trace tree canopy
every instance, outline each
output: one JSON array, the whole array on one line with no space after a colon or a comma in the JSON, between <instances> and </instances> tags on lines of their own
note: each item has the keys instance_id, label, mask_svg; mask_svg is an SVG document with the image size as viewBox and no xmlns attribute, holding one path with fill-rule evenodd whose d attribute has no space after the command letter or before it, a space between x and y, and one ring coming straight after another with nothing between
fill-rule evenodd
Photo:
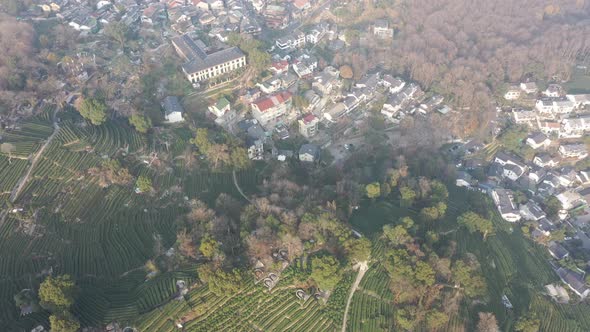
<instances>
[{"instance_id":1,"label":"tree canopy","mask_svg":"<svg viewBox=\"0 0 590 332\"><path fill-rule=\"evenodd\" d=\"M75 288L75 284L69 275L61 275L56 277L49 276L41 283L39 291L40 300L41 300L40 304L45 308L52 311L61 311L69 309L74 302Z\"/></svg>"},{"instance_id":2,"label":"tree canopy","mask_svg":"<svg viewBox=\"0 0 590 332\"><path fill-rule=\"evenodd\" d=\"M106 121L106 115L107 107L104 102L95 98L92 97L88 98L83 98L79 103L77 108L79 112L84 118L88 120L94 125L100 125Z\"/></svg>"},{"instance_id":3,"label":"tree canopy","mask_svg":"<svg viewBox=\"0 0 590 332\"><path fill-rule=\"evenodd\" d=\"M486 219L475 213L470 211L465 213L458 217L457 221L459 225L465 226L470 233L478 232L482 234L484 241L486 237L494 232L493 224L490 220Z\"/></svg>"},{"instance_id":4,"label":"tree canopy","mask_svg":"<svg viewBox=\"0 0 590 332\"><path fill-rule=\"evenodd\" d=\"M340 264L337 259L332 256L324 255L326 256L312 257L312 268L311 277L316 283L321 290L332 290L341 278Z\"/></svg>"}]
</instances>

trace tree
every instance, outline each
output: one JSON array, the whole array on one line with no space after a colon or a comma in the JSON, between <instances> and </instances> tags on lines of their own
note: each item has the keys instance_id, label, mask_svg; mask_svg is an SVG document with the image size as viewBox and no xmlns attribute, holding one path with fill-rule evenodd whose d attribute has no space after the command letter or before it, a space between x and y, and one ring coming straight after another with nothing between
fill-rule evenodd
<instances>
[{"instance_id":1,"label":"tree","mask_svg":"<svg viewBox=\"0 0 590 332\"><path fill-rule=\"evenodd\" d=\"M51 311L61 311L69 309L74 302L75 288L75 283L68 274L55 277L49 276L41 283L39 291L40 303L42 307Z\"/></svg>"},{"instance_id":2,"label":"tree","mask_svg":"<svg viewBox=\"0 0 590 332\"><path fill-rule=\"evenodd\" d=\"M77 332L80 328L80 323L68 312L63 312L59 314L53 314L49 317L50 325L52 331L61 332Z\"/></svg>"},{"instance_id":3,"label":"tree","mask_svg":"<svg viewBox=\"0 0 590 332\"><path fill-rule=\"evenodd\" d=\"M434 207L427 207L423 208L420 212L420 218L425 221L429 221L428 222L437 220L439 217L439 211L436 206L432 206Z\"/></svg>"},{"instance_id":4,"label":"tree","mask_svg":"<svg viewBox=\"0 0 590 332\"><path fill-rule=\"evenodd\" d=\"M84 118L88 120L94 125L99 125L105 122L106 116L107 106L101 101L95 98L83 98L78 104L77 110Z\"/></svg>"},{"instance_id":5,"label":"tree","mask_svg":"<svg viewBox=\"0 0 590 332\"><path fill-rule=\"evenodd\" d=\"M432 180L430 184L431 194L430 200L437 202L442 202L447 200L448 196L448 191L446 187L442 182L436 180Z\"/></svg>"},{"instance_id":6,"label":"tree","mask_svg":"<svg viewBox=\"0 0 590 332\"><path fill-rule=\"evenodd\" d=\"M435 273L428 263L422 261L418 261L416 264L415 269L415 279L423 283L427 286L431 286L434 284L435 280Z\"/></svg>"},{"instance_id":7,"label":"tree","mask_svg":"<svg viewBox=\"0 0 590 332\"><path fill-rule=\"evenodd\" d=\"M465 213L458 217L457 221L459 225L466 227L470 233L479 232L483 235L484 242L488 235L493 233L494 229L493 224L490 220L486 219L475 213L470 211Z\"/></svg>"},{"instance_id":8,"label":"tree","mask_svg":"<svg viewBox=\"0 0 590 332\"><path fill-rule=\"evenodd\" d=\"M251 161L248 156L248 153L246 149L242 147L236 147L231 150L230 156L231 164L233 168L238 170L245 169L249 167L251 163Z\"/></svg>"},{"instance_id":9,"label":"tree","mask_svg":"<svg viewBox=\"0 0 590 332\"><path fill-rule=\"evenodd\" d=\"M404 226L398 225L394 227L390 225L384 225L383 228L383 235L392 245L396 246L400 246L410 242L412 238Z\"/></svg>"},{"instance_id":10,"label":"tree","mask_svg":"<svg viewBox=\"0 0 590 332\"><path fill-rule=\"evenodd\" d=\"M401 197L401 205L405 207L409 207L412 206L417 196L416 192L409 187L407 186L403 186L399 188L399 189Z\"/></svg>"},{"instance_id":11,"label":"tree","mask_svg":"<svg viewBox=\"0 0 590 332\"><path fill-rule=\"evenodd\" d=\"M477 326L477 332L500 332L496 318L493 313L480 312L478 315L479 316L479 320Z\"/></svg>"},{"instance_id":12,"label":"tree","mask_svg":"<svg viewBox=\"0 0 590 332\"><path fill-rule=\"evenodd\" d=\"M209 259L213 258L214 255L218 252L219 248L219 243L209 235L206 235L201 241L201 243L199 247L199 251L206 257Z\"/></svg>"},{"instance_id":13,"label":"tree","mask_svg":"<svg viewBox=\"0 0 590 332\"><path fill-rule=\"evenodd\" d=\"M152 190L152 183L151 179L147 177L142 175L143 176L139 176L136 181L136 187L141 193L145 192L148 192Z\"/></svg>"},{"instance_id":14,"label":"tree","mask_svg":"<svg viewBox=\"0 0 590 332\"><path fill-rule=\"evenodd\" d=\"M392 187L396 187L401 176L400 170L391 168L392 169L388 169L387 174L387 178L391 186Z\"/></svg>"},{"instance_id":15,"label":"tree","mask_svg":"<svg viewBox=\"0 0 590 332\"><path fill-rule=\"evenodd\" d=\"M447 324L449 320L449 316L445 313L437 310L430 310L426 315L426 323L429 329L434 330L436 330L442 327Z\"/></svg>"},{"instance_id":16,"label":"tree","mask_svg":"<svg viewBox=\"0 0 590 332\"><path fill-rule=\"evenodd\" d=\"M211 142L209 141L208 134L208 130L205 128L197 128L195 137L190 140L190 142L196 146L199 150L201 153L206 154L211 146Z\"/></svg>"},{"instance_id":17,"label":"tree","mask_svg":"<svg viewBox=\"0 0 590 332\"><path fill-rule=\"evenodd\" d=\"M381 191L380 184L377 182L372 182L374 183L367 184L365 188L366 190L367 197L373 199L378 197L381 195Z\"/></svg>"},{"instance_id":18,"label":"tree","mask_svg":"<svg viewBox=\"0 0 590 332\"><path fill-rule=\"evenodd\" d=\"M122 47L124 47L129 33L129 29L126 24L120 21L116 21L108 24L104 32L108 36L117 42Z\"/></svg>"},{"instance_id":19,"label":"tree","mask_svg":"<svg viewBox=\"0 0 590 332\"><path fill-rule=\"evenodd\" d=\"M231 159L230 153L226 144L212 144L209 148L206 153L208 158L213 164L213 168L216 169L222 164L228 164Z\"/></svg>"},{"instance_id":20,"label":"tree","mask_svg":"<svg viewBox=\"0 0 590 332\"><path fill-rule=\"evenodd\" d=\"M341 278L340 263L332 256L325 255L327 256L317 256L312 258L312 268L311 277L316 283L320 289L325 291L333 289L338 282Z\"/></svg>"},{"instance_id":21,"label":"tree","mask_svg":"<svg viewBox=\"0 0 590 332\"><path fill-rule=\"evenodd\" d=\"M177 238L178 248L181 254L189 258L193 258L193 259L197 257L197 249L194 243L191 234L185 229L181 229L177 234Z\"/></svg>"},{"instance_id":22,"label":"tree","mask_svg":"<svg viewBox=\"0 0 590 332\"><path fill-rule=\"evenodd\" d=\"M137 114L133 114L129 119L129 123L139 132L141 133L145 133L152 127L152 123L150 118L146 116Z\"/></svg>"},{"instance_id":23,"label":"tree","mask_svg":"<svg viewBox=\"0 0 590 332\"><path fill-rule=\"evenodd\" d=\"M485 294L487 287L484 278L478 273L475 268L469 265L462 261L457 261L452 268L452 278L457 286L461 287L467 297L474 298Z\"/></svg>"},{"instance_id":24,"label":"tree","mask_svg":"<svg viewBox=\"0 0 590 332\"><path fill-rule=\"evenodd\" d=\"M528 314L520 317L513 328L517 331L524 332L535 332L539 331L540 324L540 320L536 317L536 315L530 313Z\"/></svg>"},{"instance_id":25,"label":"tree","mask_svg":"<svg viewBox=\"0 0 590 332\"><path fill-rule=\"evenodd\" d=\"M352 79L353 77L353 72L352 68L348 65L342 65L339 69L341 78L346 79Z\"/></svg>"},{"instance_id":26,"label":"tree","mask_svg":"<svg viewBox=\"0 0 590 332\"><path fill-rule=\"evenodd\" d=\"M233 294L239 291L243 284L243 278L241 273L239 270L235 269L228 271L215 267L211 263L200 265L197 269L198 275L200 280L208 284L209 289L215 294L219 296L227 296L227 294Z\"/></svg>"},{"instance_id":27,"label":"tree","mask_svg":"<svg viewBox=\"0 0 590 332\"><path fill-rule=\"evenodd\" d=\"M547 216L553 219L558 217L559 211L563 209L562 204L557 197L553 196L550 196L544 203L545 207L545 211L547 214Z\"/></svg>"},{"instance_id":28,"label":"tree","mask_svg":"<svg viewBox=\"0 0 590 332\"><path fill-rule=\"evenodd\" d=\"M345 242L345 246L347 249L348 254L351 261L358 262L365 261L369 259L371 252L371 242L367 237L363 237L358 239L351 238Z\"/></svg>"}]
</instances>

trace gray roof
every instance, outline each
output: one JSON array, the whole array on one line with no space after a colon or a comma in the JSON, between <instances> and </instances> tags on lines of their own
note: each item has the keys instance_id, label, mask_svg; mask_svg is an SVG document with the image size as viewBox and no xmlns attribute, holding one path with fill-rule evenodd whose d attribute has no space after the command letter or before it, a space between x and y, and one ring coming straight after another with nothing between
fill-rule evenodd
<instances>
[{"instance_id":1,"label":"gray roof","mask_svg":"<svg viewBox=\"0 0 590 332\"><path fill-rule=\"evenodd\" d=\"M560 244L556 242L552 241L551 243L550 241L548 248L551 254L557 259L562 259L568 256L569 252Z\"/></svg>"},{"instance_id":2,"label":"gray roof","mask_svg":"<svg viewBox=\"0 0 590 332\"><path fill-rule=\"evenodd\" d=\"M187 61L187 62L181 66L186 73L194 73L226 62L244 57L244 53L237 47L232 47L217 51L208 55L205 51L205 46L202 41L199 40L195 41L186 34L173 38L172 42L180 51Z\"/></svg>"},{"instance_id":3,"label":"gray roof","mask_svg":"<svg viewBox=\"0 0 590 332\"><path fill-rule=\"evenodd\" d=\"M299 153L300 155L305 154L309 154L315 157L317 157L319 153L319 147L313 144L306 144L302 145L299 151Z\"/></svg>"},{"instance_id":4,"label":"gray roof","mask_svg":"<svg viewBox=\"0 0 590 332\"><path fill-rule=\"evenodd\" d=\"M548 139L548 137L544 134L540 132L535 132L537 133L533 133L527 138L530 138L535 144L539 144L544 142L544 141Z\"/></svg>"},{"instance_id":5,"label":"gray roof","mask_svg":"<svg viewBox=\"0 0 590 332\"><path fill-rule=\"evenodd\" d=\"M162 103L162 107L164 108L166 116L176 112L184 113L184 110L177 96L168 96L166 97L165 97Z\"/></svg>"},{"instance_id":6,"label":"gray roof","mask_svg":"<svg viewBox=\"0 0 590 332\"><path fill-rule=\"evenodd\" d=\"M582 294L588 290L586 286L583 278L581 274L565 268L559 267L556 272L562 280L564 282L567 284L579 294Z\"/></svg>"}]
</instances>

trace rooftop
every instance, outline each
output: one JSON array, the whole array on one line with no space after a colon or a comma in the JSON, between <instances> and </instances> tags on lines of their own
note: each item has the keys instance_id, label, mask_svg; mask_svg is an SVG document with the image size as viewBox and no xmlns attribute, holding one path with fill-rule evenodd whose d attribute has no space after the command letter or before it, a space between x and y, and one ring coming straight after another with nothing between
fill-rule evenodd
<instances>
[{"instance_id":1,"label":"rooftop","mask_svg":"<svg viewBox=\"0 0 590 332\"><path fill-rule=\"evenodd\" d=\"M237 47L232 47L224 49L208 54L206 52L206 45L200 40L194 40L186 34L171 39L173 43L187 62L181 66L186 73L194 73L226 62L244 57L244 53Z\"/></svg>"}]
</instances>

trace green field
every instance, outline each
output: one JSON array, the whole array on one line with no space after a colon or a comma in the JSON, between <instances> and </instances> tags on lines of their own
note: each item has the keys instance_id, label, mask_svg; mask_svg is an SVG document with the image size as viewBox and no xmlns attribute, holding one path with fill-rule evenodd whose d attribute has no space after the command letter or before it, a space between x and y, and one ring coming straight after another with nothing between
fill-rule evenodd
<instances>
[{"instance_id":1,"label":"green field","mask_svg":"<svg viewBox=\"0 0 590 332\"><path fill-rule=\"evenodd\" d=\"M20 317L12 297L23 288L37 289L42 275L51 270L54 275L71 274L82 289L72 310L84 326L102 326L114 321L130 324L139 316L170 301L176 290L176 281L182 280L189 285L196 281L195 265L163 273L148 281L143 267L148 260L156 258L175 244L176 238L176 220L187 211L184 197L200 199L212 204L220 193L226 193L242 199L235 187L231 172L215 173L200 171L188 172L179 166L161 170L147 165L139 159L151 153L147 138L133 130L123 121L113 120L99 126L91 126L71 112L58 112L60 131L42 153L15 205L24 209L20 213L7 213L0 221L0 326L3 331L29 330L39 324L48 325L48 312L43 312ZM50 118L53 107L47 107L41 114L24 122L17 128L2 133L3 141L15 145L10 150L0 154L1 200L6 209L11 191L30 166L29 159L54 131ZM132 176L145 175L151 178L159 194L153 197L135 194L133 183L101 187L97 179L89 174L88 169L98 166L105 158L116 158L129 170ZM257 169L239 171L236 179L245 192L253 193L260 182Z\"/></svg>"},{"instance_id":2,"label":"green field","mask_svg":"<svg viewBox=\"0 0 590 332\"><path fill-rule=\"evenodd\" d=\"M564 84L564 87L568 94L585 94L590 93L590 75L584 70L574 68L570 81Z\"/></svg>"}]
</instances>

